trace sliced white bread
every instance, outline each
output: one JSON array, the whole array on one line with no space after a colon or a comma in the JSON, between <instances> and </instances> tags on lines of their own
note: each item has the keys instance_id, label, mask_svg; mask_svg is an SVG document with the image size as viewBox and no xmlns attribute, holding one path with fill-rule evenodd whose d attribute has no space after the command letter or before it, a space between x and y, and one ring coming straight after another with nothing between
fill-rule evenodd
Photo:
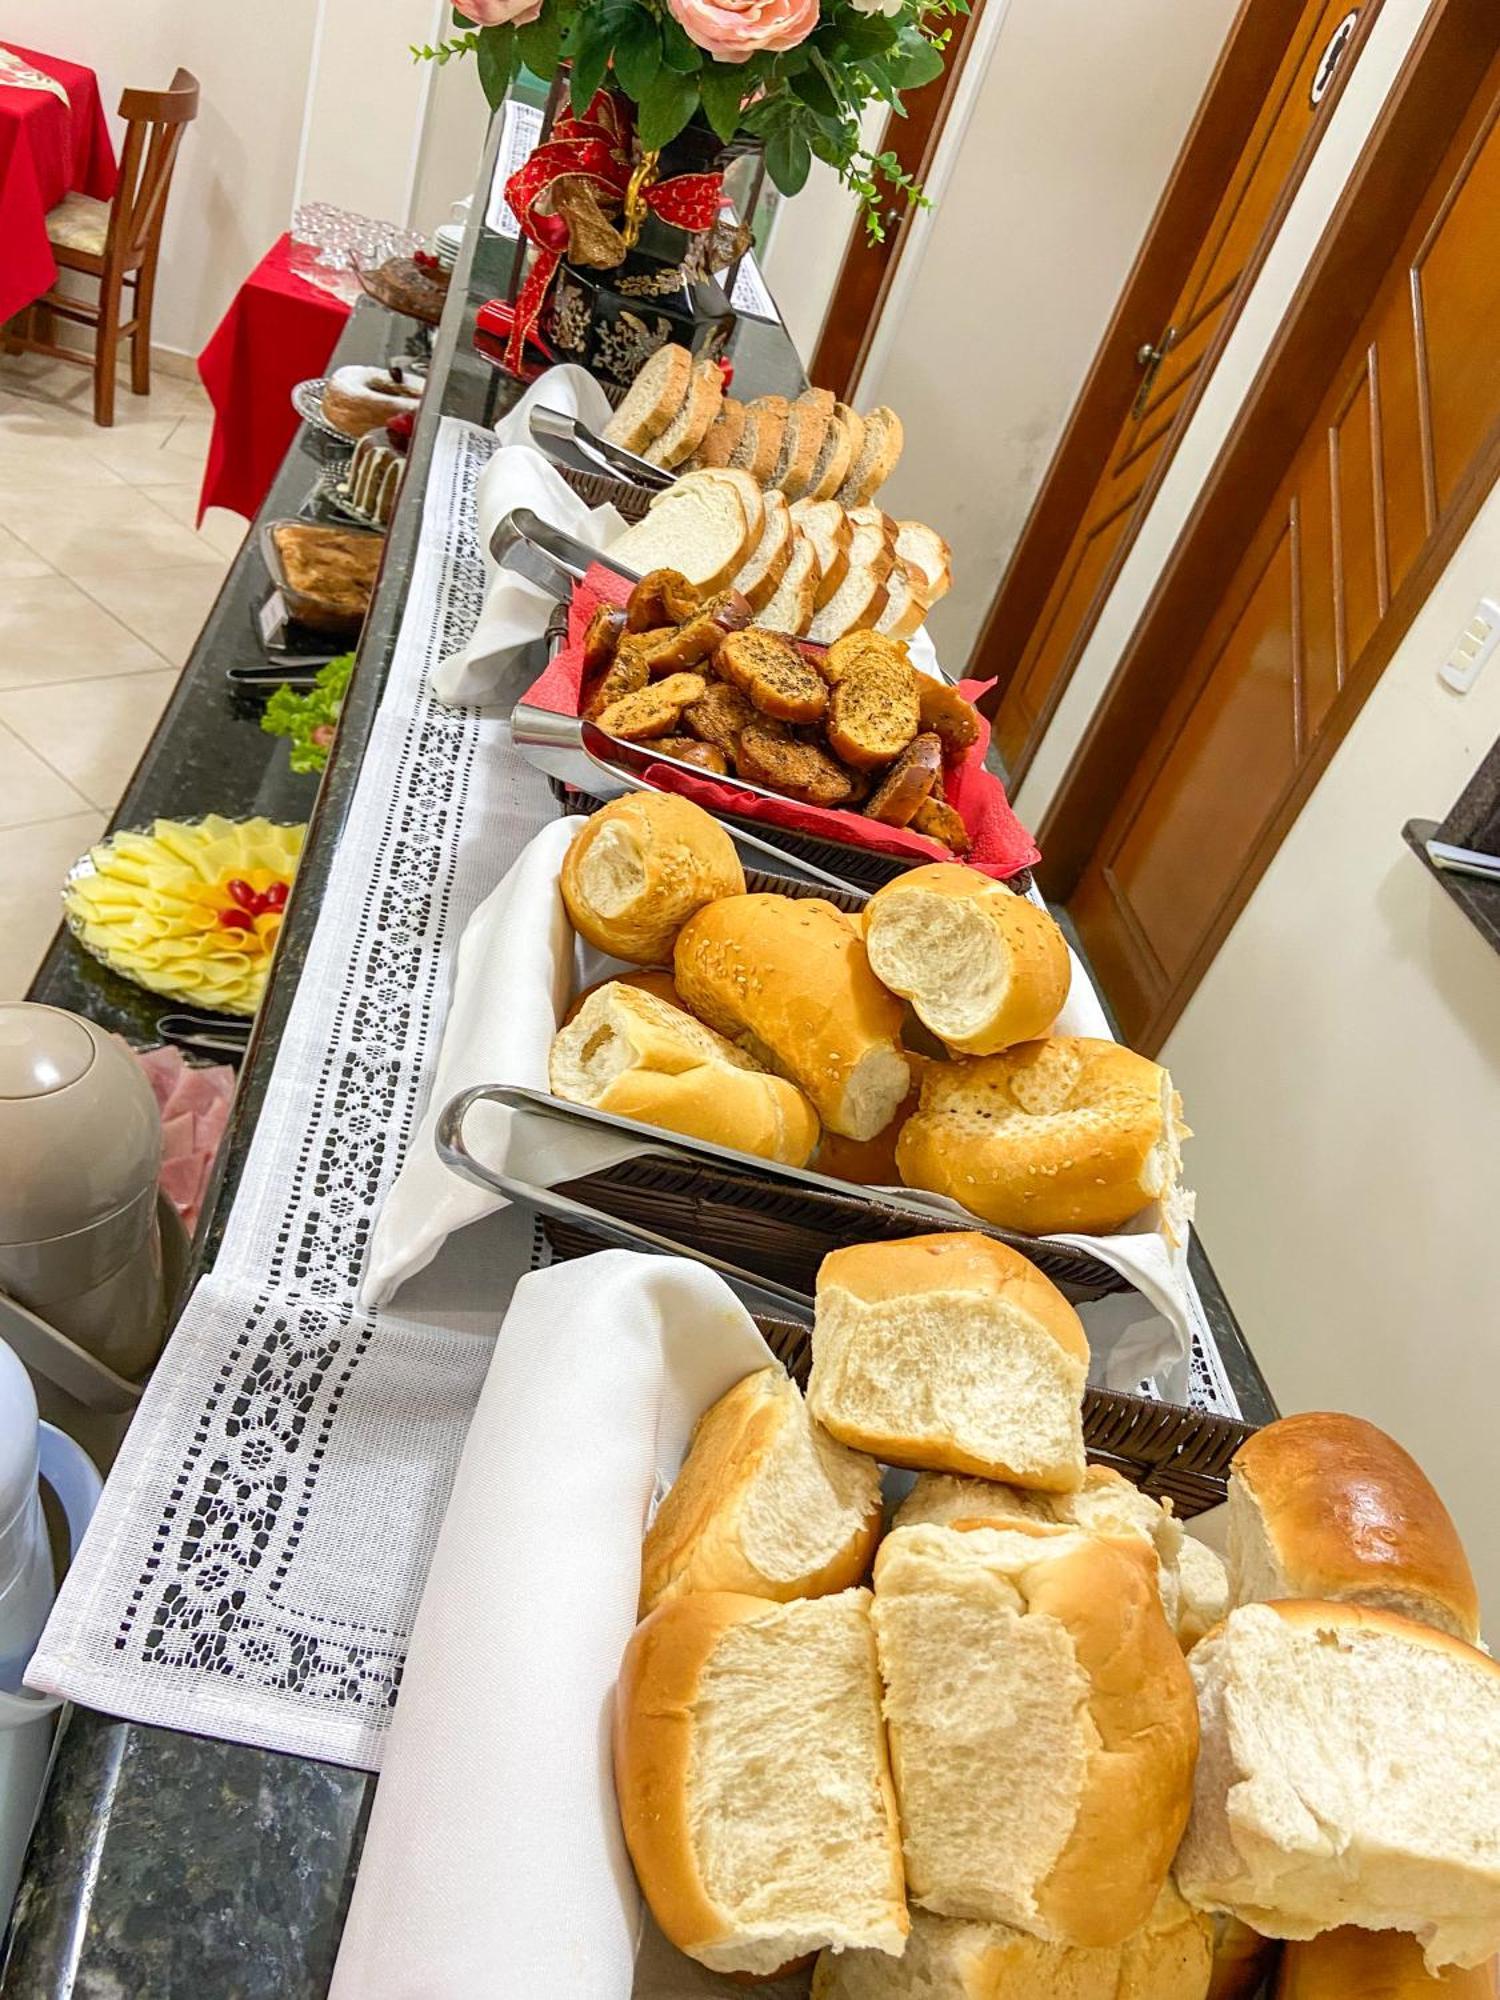
<instances>
[{"instance_id":1,"label":"sliced white bread","mask_svg":"<svg viewBox=\"0 0 1500 2000\"><path fill-rule=\"evenodd\" d=\"M1198 1728L1192 1681L1157 1597L1149 1550L1135 1540L1101 1540L1067 1529L1026 1525L1007 1529L912 1526L888 1535L876 1556L874 1614L911 1898L939 1914L1005 1923L1058 1944L1115 1947L1147 1922L1163 1887L1190 1808Z\"/></svg>"},{"instance_id":2,"label":"sliced white bread","mask_svg":"<svg viewBox=\"0 0 1500 2000\"><path fill-rule=\"evenodd\" d=\"M691 484L701 480L719 480L732 486L739 495L746 520L751 552L758 544L765 527L765 496L763 490L746 470L728 467L707 467L684 475L679 483Z\"/></svg>"},{"instance_id":3,"label":"sliced white bread","mask_svg":"<svg viewBox=\"0 0 1500 2000\"><path fill-rule=\"evenodd\" d=\"M644 455L649 462L667 468L675 468L684 463L699 449L721 407L723 395L723 378L717 364L710 360L699 360L694 365L683 404L666 429L646 447Z\"/></svg>"},{"instance_id":4,"label":"sliced white bread","mask_svg":"<svg viewBox=\"0 0 1500 2000\"><path fill-rule=\"evenodd\" d=\"M888 636L900 639L910 638L922 624L927 608L919 594L920 574L913 565L898 555L891 573L887 579L887 605L875 629Z\"/></svg>"},{"instance_id":5,"label":"sliced white bread","mask_svg":"<svg viewBox=\"0 0 1500 2000\"><path fill-rule=\"evenodd\" d=\"M639 455L671 424L687 398L693 372L693 358L687 349L671 343L655 351L640 370L621 405L605 426L603 437Z\"/></svg>"},{"instance_id":6,"label":"sliced white bread","mask_svg":"<svg viewBox=\"0 0 1500 2000\"><path fill-rule=\"evenodd\" d=\"M755 625L796 636L805 635L813 618L817 586L820 573L817 552L811 540L793 527L794 540L787 566L773 596L752 620Z\"/></svg>"},{"instance_id":7,"label":"sliced white bread","mask_svg":"<svg viewBox=\"0 0 1500 2000\"><path fill-rule=\"evenodd\" d=\"M743 503L737 488L720 480L688 474L655 499L644 520L629 527L608 552L626 567L642 575L656 568L673 568L710 595L727 588L753 546Z\"/></svg>"},{"instance_id":8,"label":"sliced white bread","mask_svg":"<svg viewBox=\"0 0 1500 2000\"><path fill-rule=\"evenodd\" d=\"M746 414L744 405L733 397L725 396L715 419L692 462L695 468L727 466L743 435Z\"/></svg>"},{"instance_id":9,"label":"sliced white bread","mask_svg":"<svg viewBox=\"0 0 1500 2000\"><path fill-rule=\"evenodd\" d=\"M820 577L815 594L815 609L826 605L843 584L849 570L849 554L854 532L852 522L844 509L831 500L820 501L804 498L794 503L791 510L792 519L813 544L819 559Z\"/></svg>"},{"instance_id":10,"label":"sliced white bread","mask_svg":"<svg viewBox=\"0 0 1500 2000\"><path fill-rule=\"evenodd\" d=\"M1177 1863L1178 1886L1196 1907L1229 1911L1263 1935L1305 1939L1344 1923L1417 1935L1429 1970L1480 1964L1500 1947L1500 1664L1466 1642L1398 1615L1355 1605L1289 1600L1239 1607L1195 1648L1187 1663L1197 1688L1203 1735L1190 1824Z\"/></svg>"},{"instance_id":11,"label":"sliced white bread","mask_svg":"<svg viewBox=\"0 0 1500 2000\"><path fill-rule=\"evenodd\" d=\"M843 404L836 404L824 444L809 481L808 496L815 500L831 500L844 481L863 437L863 423Z\"/></svg>"},{"instance_id":12,"label":"sliced white bread","mask_svg":"<svg viewBox=\"0 0 1500 2000\"><path fill-rule=\"evenodd\" d=\"M746 407L746 417L740 443L729 459L730 466L748 471L762 487L770 484L778 462L790 405L785 397L771 395L753 399Z\"/></svg>"},{"instance_id":13,"label":"sliced white bread","mask_svg":"<svg viewBox=\"0 0 1500 2000\"><path fill-rule=\"evenodd\" d=\"M1048 1942L1008 1926L949 1919L914 1908L907 1950L898 1961L869 1951L822 1954L814 1971L811 2000L1204 2000L1212 1947L1211 1921L1191 1910L1168 1882L1144 1927L1118 1947L1079 1947Z\"/></svg>"},{"instance_id":14,"label":"sliced white bread","mask_svg":"<svg viewBox=\"0 0 1500 2000\"><path fill-rule=\"evenodd\" d=\"M615 1706L615 1776L622 1825L640 1885L659 1927L678 1948L716 1972L767 1975L820 1948L869 1948L899 1956L908 1932L897 1817L885 1742L868 1591L778 1603L731 1593L696 1593L668 1602L637 1627L625 1652Z\"/></svg>"},{"instance_id":15,"label":"sliced white bread","mask_svg":"<svg viewBox=\"0 0 1500 2000\"><path fill-rule=\"evenodd\" d=\"M952 584L952 552L945 539L921 522L906 520L896 524L896 554L919 572L921 583L915 588L928 609L946 594Z\"/></svg>"},{"instance_id":16,"label":"sliced white bread","mask_svg":"<svg viewBox=\"0 0 1500 2000\"><path fill-rule=\"evenodd\" d=\"M845 575L838 588L820 607L807 635L826 645L849 632L876 628L888 602L888 582L894 563L894 525L877 509L869 509L861 516L850 514L851 535Z\"/></svg>"},{"instance_id":17,"label":"sliced white bread","mask_svg":"<svg viewBox=\"0 0 1500 2000\"><path fill-rule=\"evenodd\" d=\"M792 501L809 492L815 469L820 463L826 442L834 421L832 396L822 391L809 391L792 403L772 481Z\"/></svg>"},{"instance_id":18,"label":"sliced white bread","mask_svg":"<svg viewBox=\"0 0 1500 2000\"><path fill-rule=\"evenodd\" d=\"M1045 1491L1074 1492L1085 1475L1081 1407L1090 1351L1078 1315L1056 1287L1025 1258L986 1235L959 1231L837 1250L824 1258L817 1279L809 1409L839 1440L900 1466L963 1473Z\"/></svg>"},{"instance_id":19,"label":"sliced white bread","mask_svg":"<svg viewBox=\"0 0 1500 2000\"><path fill-rule=\"evenodd\" d=\"M734 579L733 586L749 601L753 613L758 613L772 602L787 572L796 542L795 531L785 496L775 489L767 489L763 496L764 525L761 537L747 562Z\"/></svg>"},{"instance_id":20,"label":"sliced white bread","mask_svg":"<svg viewBox=\"0 0 1500 2000\"><path fill-rule=\"evenodd\" d=\"M837 496L845 506L853 508L867 504L894 470L901 454L904 438L900 419L892 410L882 405L866 414L864 420L865 429L860 452Z\"/></svg>"},{"instance_id":21,"label":"sliced white bread","mask_svg":"<svg viewBox=\"0 0 1500 2000\"><path fill-rule=\"evenodd\" d=\"M840 1592L864 1580L881 1527L881 1471L875 1460L841 1446L810 1418L799 1389L779 1366L747 1376L709 1409L696 1426L688 1456L647 1531L642 1551L641 1616L660 1603L694 1591L730 1590L780 1601Z\"/></svg>"}]
</instances>

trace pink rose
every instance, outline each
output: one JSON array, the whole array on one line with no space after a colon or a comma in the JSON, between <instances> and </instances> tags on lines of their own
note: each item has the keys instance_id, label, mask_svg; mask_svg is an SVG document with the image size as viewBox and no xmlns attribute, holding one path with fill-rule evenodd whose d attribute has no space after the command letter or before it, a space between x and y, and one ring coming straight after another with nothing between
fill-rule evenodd
<instances>
[{"instance_id":1,"label":"pink rose","mask_svg":"<svg viewBox=\"0 0 1500 2000\"><path fill-rule=\"evenodd\" d=\"M480 27L512 24L523 27L537 20L542 10L543 0L454 0L457 11Z\"/></svg>"},{"instance_id":2,"label":"pink rose","mask_svg":"<svg viewBox=\"0 0 1500 2000\"><path fill-rule=\"evenodd\" d=\"M668 7L692 41L720 62L741 63L760 51L784 52L802 43L817 24L819 13L817 0L668 0Z\"/></svg>"}]
</instances>

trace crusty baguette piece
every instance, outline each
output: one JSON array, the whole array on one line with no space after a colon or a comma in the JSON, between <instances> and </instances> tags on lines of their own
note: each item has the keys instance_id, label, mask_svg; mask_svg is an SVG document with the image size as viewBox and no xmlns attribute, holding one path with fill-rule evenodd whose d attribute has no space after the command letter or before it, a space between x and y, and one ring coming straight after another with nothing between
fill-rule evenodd
<instances>
[{"instance_id":1,"label":"crusty baguette piece","mask_svg":"<svg viewBox=\"0 0 1500 2000\"><path fill-rule=\"evenodd\" d=\"M608 551L623 566L641 573L660 568L677 570L708 595L727 588L754 546L742 498L736 487L706 475L686 475L656 498L643 520L628 527Z\"/></svg>"},{"instance_id":2,"label":"crusty baguette piece","mask_svg":"<svg viewBox=\"0 0 1500 2000\"><path fill-rule=\"evenodd\" d=\"M877 770L900 756L918 734L919 712L916 676L903 647L893 643L881 649L872 644L863 646L851 664L839 671L832 689L827 726L830 747L846 762L861 770Z\"/></svg>"},{"instance_id":3,"label":"crusty baguette piece","mask_svg":"<svg viewBox=\"0 0 1500 2000\"><path fill-rule=\"evenodd\" d=\"M816 743L799 738L789 725L759 714L741 733L735 757L736 773L743 779L812 805L830 808L849 804L855 796L855 776Z\"/></svg>"},{"instance_id":4,"label":"crusty baguette piece","mask_svg":"<svg viewBox=\"0 0 1500 2000\"><path fill-rule=\"evenodd\" d=\"M1189 1908L1168 1881L1144 1927L1117 1947L1078 1947L1049 1942L1008 1926L945 1918L914 1908L907 1950L898 1961L870 1951L821 1954L813 1975L812 2000L1204 2000L1211 1944L1209 1920Z\"/></svg>"},{"instance_id":5,"label":"crusty baguette piece","mask_svg":"<svg viewBox=\"0 0 1500 2000\"><path fill-rule=\"evenodd\" d=\"M819 575L818 557L811 540L794 527L794 541L785 571L774 595L755 616L753 623L758 626L796 636L805 635L812 620Z\"/></svg>"},{"instance_id":6,"label":"crusty baguette piece","mask_svg":"<svg viewBox=\"0 0 1500 2000\"><path fill-rule=\"evenodd\" d=\"M726 395L712 424L692 462L695 469L727 466L742 437L745 421L745 406L739 400Z\"/></svg>"},{"instance_id":7,"label":"crusty baguette piece","mask_svg":"<svg viewBox=\"0 0 1500 2000\"><path fill-rule=\"evenodd\" d=\"M757 1052L807 1093L826 1125L848 1137L870 1138L885 1127L908 1092L911 1074L899 1042L902 1004L873 977L862 941L844 913L821 899L754 894L705 905L679 935L674 955L674 976L683 998L703 1020Z\"/></svg>"},{"instance_id":8,"label":"crusty baguette piece","mask_svg":"<svg viewBox=\"0 0 1500 2000\"><path fill-rule=\"evenodd\" d=\"M813 544L818 556L820 575L815 592L815 609L825 605L841 586L848 572L850 547L853 539L853 526L845 510L832 501L820 501L804 498L791 507L791 518Z\"/></svg>"},{"instance_id":9,"label":"crusty baguette piece","mask_svg":"<svg viewBox=\"0 0 1500 2000\"><path fill-rule=\"evenodd\" d=\"M819 1270L808 1404L814 1416L841 1441L895 1464L923 1470L955 1472L1045 1491L1074 1492L1083 1481L1085 1467L1081 1411L1090 1350L1078 1315L1054 1285L1020 1254L980 1233L956 1231L836 1250L825 1257Z\"/></svg>"},{"instance_id":10,"label":"crusty baguette piece","mask_svg":"<svg viewBox=\"0 0 1500 2000\"><path fill-rule=\"evenodd\" d=\"M862 809L870 820L897 827L909 826L941 780L942 754L940 741L935 734L918 734L879 777L878 782ZM834 691L836 696L845 691L842 687Z\"/></svg>"},{"instance_id":11,"label":"crusty baguette piece","mask_svg":"<svg viewBox=\"0 0 1500 2000\"><path fill-rule=\"evenodd\" d=\"M653 440L668 428L686 400L693 375L694 359L688 350L674 343L655 350L637 375L622 404L607 423L602 434L608 440L640 455Z\"/></svg>"},{"instance_id":12,"label":"crusty baguette piece","mask_svg":"<svg viewBox=\"0 0 1500 2000\"><path fill-rule=\"evenodd\" d=\"M1422 1469L1392 1438L1361 1418L1326 1412L1307 1412L1268 1425L1242 1445L1233 1460L1229 1485L1229 1568L1235 1604L1298 1596L1355 1602L1391 1610L1477 1643L1480 1631L1480 1610L1474 1578L1454 1523Z\"/></svg>"},{"instance_id":13,"label":"crusty baguette piece","mask_svg":"<svg viewBox=\"0 0 1500 2000\"><path fill-rule=\"evenodd\" d=\"M816 1147L819 1123L804 1095L679 1007L637 988L611 981L591 995L570 1024L557 1032L549 1056L549 1080L554 1095L615 1115L787 1165L804 1166Z\"/></svg>"},{"instance_id":14,"label":"crusty baguette piece","mask_svg":"<svg viewBox=\"0 0 1500 2000\"><path fill-rule=\"evenodd\" d=\"M921 580L915 591L926 608L931 608L952 586L952 552L945 540L927 525L916 521L905 520L897 522L896 553L917 571Z\"/></svg>"},{"instance_id":15,"label":"crusty baguette piece","mask_svg":"<svg viewBox=\"0 0 1500 2000\"><path fill-rule=\"evenodd\" d=\"M689 385L681 407L667 428L648 444L643 455L649 462L667 468L675 468L685 463L698 449L717 415L723 400L723 378L717 364L710 360L701 360L694 363Z\"/></svg>"},{"instance_id":16,"label":"crusty baguette piece","mask_svg":"<svg viewBox=\"0 0 1500 2000\"><path fill-rule=\"evenodd\" d=\"M623 1830L640 1884L660 1928L680 1949L717 1972L768 1974L821 1947L870 1948L900 1955L908 1932L897 1818L884 1735L868 1591L779 1603L731 1593L696 1593L668 1602L637 1627L625 1652L615 1706L615 1776Z\"/></svg>"},{"instance_id":17,"label":"crusty baguette piece","mask_svg":"<svg viewBox=\"0 0 1500 2000\"><path fill-rule=\"evenodd\" d=\"M562 898L575 931L604 954L642 965L660 966L669 961L680 928L695 911L719 896L744 894L746 879L734 844L720 823L693 802L664 793L636 792L610 801L585 822L566 853L559 879Z\"/></svg>"},{"instance_id":18,"label":"crusty baguette piece","mask_svg":"<svg viewBox=\"0 0 1500 2000\"><path fill-rule=\"evenodd\" d=\"M957 863L937 863L911 870L878 890L866 908L866 942L877 977L912 1004L920 1021L955 1054L985 1055L1046 1035L1067 1000L1072 966L1066 939L1050 914L995 880ZM835 689L836 704L847 684Z\"/></svg>"},{"instance_id":19,"label":"crusty baguette piece","mask_svg":"<svg viewBox=\"0 0 1500 2000\"><path fill-rule=\"evenodd\" d=\"M714 665L722 678L739 689L759 712L781 722L806 724L817 723L823 716L830 699L827 685L788 636L753 628L728 635L717 649Z\"/></svg>"},{"instance_id":20,"label":"crusty baguette piece","mask_svg":"<svg viewBox=\"0 0 1500 2000\"><path fill-rule=\"evenodd\" d=\"M1105 1233L1118 1229L1155 1200L1170 1206L1176 1197L1183 1126L1179 1100L1166 1070L1116 1043L1084 1037L1053 1036L959 1064L936 1065L925 1079L921 1105L902 1130L897 1160L907 1185L950 1196L991 1224L1036 1234L1058 1231Z\"/></svg>"},{"instance_id":21,"label":"crusty baguette piece","mask_svg":"<svg viewBox=\"0 0 1500 2000\"><path fill-rule=\"evenodd\" d=\"M812 1420L797 1386L778 1365L747 1376L699 1418L686 1460L649 1527L642 1549L641 1617L666 1600L695 1591L728 1590L781 1601L842 1591L863 1581L879 1537L882 1505L880 1469L874 1460L840 1445Z\"/></svg>"},{"instance_id":22,"label":"crusty baguette piece","mask_svg":"<svg viewBox=\"0 0 1500 2000\"><path fill-rule=\"evenodd\" d=\"M770 488L763 496L764 527L759 541L734 581L734 587L744 595L755 614L764 609L774 598L790 563L795 543L793 524L784 494Z\"/></svg>"},{"instance_id":23,"label":"crusty baguette piece","mask_svg":"<svg viewBox=\"0 0 1500 2000\"><path fill-rule=\"evenodd\" d=\"M1494 1962L1469 1970L1455 1969L1438 1976L1427 1971L1420 1946L1412 1936L1342 1927L1307 1942L1288 1944L1283 1955L1275 1988L1275 2000L1496 2000L1500 1967Z\"/></svg>"},{"instance_id":24,"label":"crusty baguette piece","mask_svg":"<svg viewBox=\"0 0 1500 2000\"><path fill-rule=\"evenodd\" d=\"M703 675L679 671L612 702L597 715L598 726L608 734L630 741L648 741L672 733L678 728L684 710L700 698L707 689Z\"/></svg>"},{"instance_id":25,"label":"crusty baguette piece","mask_svg":"<svg viewBox=\"0 0 1500 2000\"><path fill-rule=\"evenodd\" d=\"M1192 1680L1157 1598L1150 1551L1137 1541L1096 1539L1075 1531L1027 1525L1004 1529L915 1526L888 1535L875 1558L875 1623L910 1896L941 1915L1005 1923L1060 1944L1115 1947L1147 1922L1165 1884L1190 1808L1199 1729Z\"/></svg>"},{"instance_id":26,"label":"crusty baguette piece","mask_svg":"<svg viewBox=\"0 0 1500 2000\"><path fill-rule=\"evenodd\" d=\"M1494 1800L1500 1795L1500 1664L1465 1641L1395 1614L1357 1605L1289 1600L1239 1607L1195 1648L1187 1663L1197 1689L1203 1732L1192 1816L1177 1862L1178 1885L1195 1907L1226 1910L1266 1936L1306 1939L1344 1923L1417 1935L1429 1970L1480 1964L1500 1950L1500 1849Z\"/></svg>"},{"instance_id":27,"label":"crusty baguette piece","mask_svg":"<svg viewBox=\"0 0 1500 2000\"><path fill-rule=\"evenodd\" d=\"M865 429L860 453L836 497L848 507L855 508L867 504L894 470L900 456L904 440L903 429L899 417L887 407L881 406L867 413L864 419Z\"/></svg>"}]
</instances>

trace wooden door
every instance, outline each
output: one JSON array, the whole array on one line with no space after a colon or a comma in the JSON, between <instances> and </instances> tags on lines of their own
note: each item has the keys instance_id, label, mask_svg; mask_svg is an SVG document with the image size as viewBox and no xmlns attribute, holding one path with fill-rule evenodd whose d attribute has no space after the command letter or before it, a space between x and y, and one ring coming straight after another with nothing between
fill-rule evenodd
<instances>
[{"instance_id":1,"label":"wooden door","mask_svg":"<svg viewBox=\"0 0 1500 2000\"><path fill-rule=\"evenodd\" d=\"M1128 1042L1150 1052L1159 1046L1270 857L1309 781L1349 724L1425 590L1433 550L1451 544L1456 515L1470 516L1500 463L1500 371L1493 356L1500 315L1500 57L1488 69L1318 409L1216 608L1068 906ZM1329 911L1330 949L1337 949L1337 912ZM1406 808L1392 800L1393 829Z\"/></svg>"},{"instance_id":2,"label":"wooden door","mask_svg":"<svg viewBox=\"0 0 1500 2000\"><path fill-rule=\"evenodd\" d=\"M1119 355L1116 368L1139 368L1139 385L1028 635L1010 634L1019 649L994 712L996 741L1013 780L1024 773L1079 657L1241 302L1337 96L1335 84L1351 66L1380 0L1304 0L1226 189L1202 231L1188 273L1157 334L1133 355ZM986 632L973 671L1005 672L1004 661L987 657L1002 636ZM995 613L1002 624L1012 617L1003 584Z\"/></svg>"}]
</instances>

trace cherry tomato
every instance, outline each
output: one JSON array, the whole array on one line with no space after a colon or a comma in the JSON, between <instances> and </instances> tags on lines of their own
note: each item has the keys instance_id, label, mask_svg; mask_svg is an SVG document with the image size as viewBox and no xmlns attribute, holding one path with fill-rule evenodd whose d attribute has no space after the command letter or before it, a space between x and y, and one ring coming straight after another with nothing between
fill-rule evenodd
<instances>
[{"instance_id":1,"label":"cherry tomato","mask_svg":"<svg viewBox=\"0 0 1500 2000\"><path fill-rule=\"evenodd\" d=\"M247 910L252 907L256 893L251 884L241 878L232 878L225 884L226 891L234 903Z\"/></svg>"},{"instance_id":2,"label":"cherry tomato","mask_svg":"<svg viewBox=\"0 0 1500 2000\"><path fill-rule=\"evenodd\" d=\"M289 885L283 881L273 881L264 892L263 903L269 911L278 911L284 908L289 896Z\"/></svg>"},{"instance_id":3,"label":"cherry tomato","mask_svg":"<svg viewBox=\"0 0 1500 2000\"><path fill-rule=\"evenodd\" d=\"M220 926L227 929L245 931L253 928L254 920L253 915L246 909L238 907L229 907L220 912L218 920Z\"/></svg>"}]
</instances>

